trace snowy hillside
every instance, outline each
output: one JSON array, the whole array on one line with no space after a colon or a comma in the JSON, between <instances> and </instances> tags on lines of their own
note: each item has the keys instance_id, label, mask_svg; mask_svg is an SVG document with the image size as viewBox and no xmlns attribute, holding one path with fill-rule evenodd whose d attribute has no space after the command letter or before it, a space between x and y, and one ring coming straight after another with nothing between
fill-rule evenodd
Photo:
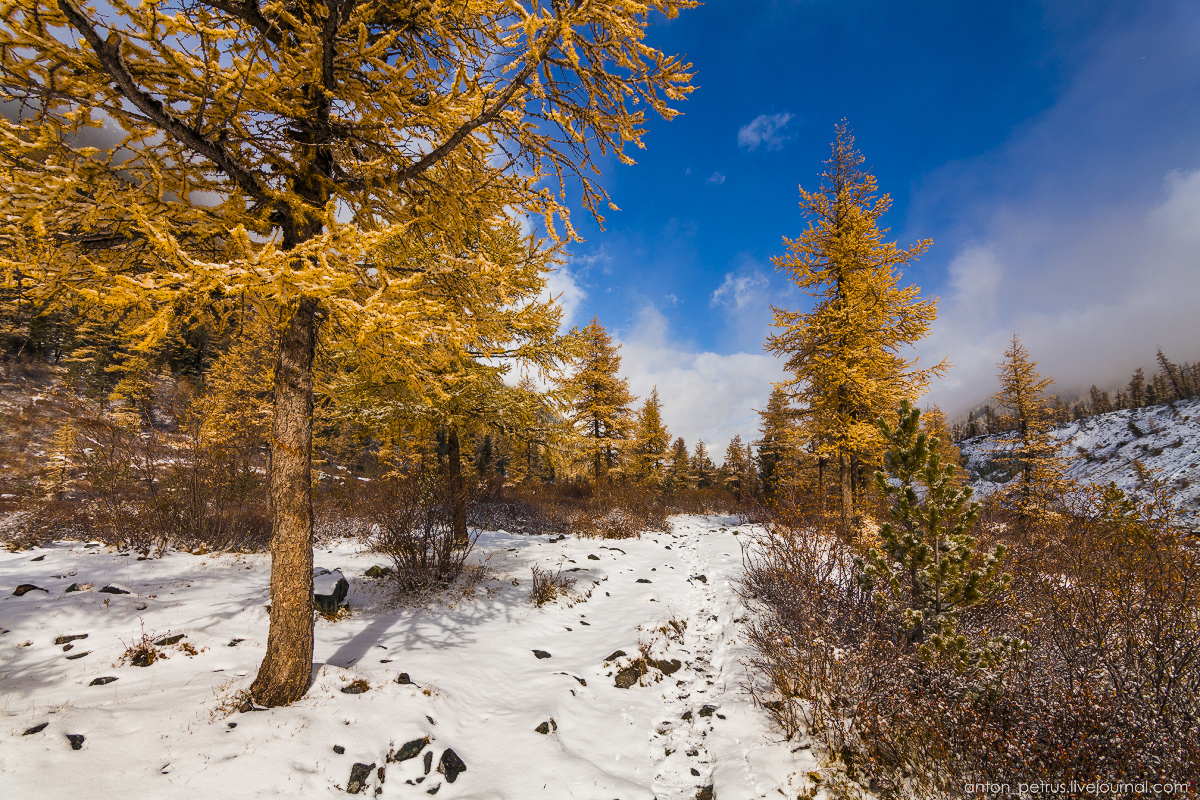
<instances>
[{"instance_id":1,"label":"snowy hillside","mask_svg":"<svg viewBox=\"0 0 1200 800\"><path fill-rule=\"evenodd\" d=\"M1082 483L1105 484L1112 482L1125 491L1137 494L1151 481L1157 481L1167 488L1183 522L1194 528L1200 527L1200 397L1188 401L1111 412L1072 423L1054 430L1061 458L1069 459L1068 476ZM985 495L1001 487L1010 477L1002 460L997 457L1016 434L1011 433L974 437L958 443L973 484L980 495Z\"/></svg>"},{"instance_id":2,"label":"snowy hillside","mask_svg":"<svg viewBox=\"0 0 1200 800\"><path fill-rule=\"evenodd\" d=\"M0 792L6 800L95 797L152 798L344 797L348 791L386 798L645 800L789 798L812 787L809 775L820 769L811 751L784 740L746 693L744 616L735 585L742 571L741 543L749 529L718 517L675 517L671 532L618 541L483 533L474 556L475 582L466 590L420 607L398 604L384 579L367 578L369 568L385 562L346 540L318 550L316 564L341 570L350 582L350 613L337 619L317 618L315 682L304 699L289 707L237 714L236 693L248 685L262 656L267 633L268 556L175 553L151 561L76 542L0 556ZM530 567L536 565L577 579L570 597L535 608L529 601ZM144 666L127 655L144 638L157 658Z\"/></svg>"}]
</instances>

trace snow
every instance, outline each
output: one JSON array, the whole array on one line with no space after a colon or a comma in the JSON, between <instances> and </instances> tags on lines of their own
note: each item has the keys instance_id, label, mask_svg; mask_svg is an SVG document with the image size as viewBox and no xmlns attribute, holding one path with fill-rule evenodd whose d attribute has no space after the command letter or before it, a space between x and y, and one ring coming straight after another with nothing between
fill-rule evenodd
<instances>
[{"instance_id":1,"label":"snow","mask_svg":"<svg viewBox=\"0 0 1200 800\"><path fill-rule=\"evenodd\" d=\"M1059 443L1059 456L1070 461L1066 475L1082 484L1114 484L1129 493L1146 497L1147 480L1157 481L1166 487L1182 522L1192 527L1200 527L1200 397L1185 401L1111 412L1080 420L1055 429L1054 436ZM975 437L957 443L978 495L985 496L1003 486L1002 482L988 480L989 464L1016 434L1010 433Z\"/></svg>"},{"instance_id":2,"label":"snow","mask_svg":"<svg viewBox=\"0 0 1200 800\"><path fill-rule=\"evenodd\" d=\"M0 554L0 662L0 784L5 798L344 796L354 763L373 765L364 796L423 797L435 786L441 798L567 798L683 800L709 784L721 800L798 795L817 764L811 753L784 740L746 691L744 608L736 592L742 565L740 542L749 528L728 517L675 517L671 531L618 542L483 532L471 561L481 568L473 589L412 603L397 601L386 580L366 580L362 573L385 560L347 539L316 551L316 564L348 578L351 613L334 620L317 617L314 683L304 699L286 708L238 713L231 708L254 675L267 640L268 556L171 553L153 561L64 541L42 550ZM387 754L418 738L429 736L435 763L451 747L468 767L452 784L434 770L426 778L422 757L388 764ZM536 608L528 602L531 566L559 569L577 580L571 597ZM682 667L668 677L653 669L632 689L616 688L615 672L637 655L640 642L654 659L680 659ZM183 640L157 648L166 656L146 668L122 662L127 646L179 633ZM63 591L70 583L127 586L129 595ZM19 583L33 583L50 591L10 596ZM371 686L361 695L339 691L358 678ZM71 750L67 733L85 736L81 750ZM552 718L557 728L545 736L534 729ZM615 663L604 660L618 648L629 655ZM68 649L55 638L82 634ZM105 675L118 679L104 685L89 685ZM395 683L400 672L409 674L412 684ZM45 721L44 731L22 735Z\"/></svg>"}]
</instances>

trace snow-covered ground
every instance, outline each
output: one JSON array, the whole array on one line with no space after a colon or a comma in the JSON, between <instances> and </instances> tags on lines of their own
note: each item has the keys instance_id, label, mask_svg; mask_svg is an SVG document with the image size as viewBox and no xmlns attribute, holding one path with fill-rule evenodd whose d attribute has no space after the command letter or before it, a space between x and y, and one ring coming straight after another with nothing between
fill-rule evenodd
<instances>
[{"instance_id":1,"label":"snow-covered ground","mask_svg":"<svg viewBox=\"0 0 1200 800\"><path fill-rule=\"evenodd\" d=\"M1127 492L1141 494L1149 481L1157 481L1166 487L1183 523L1200 528L1200 397L1188 401L1111 412L1072 423L1054 430L1061 457L1069 460L1067 476L1082 483L1105 484L1112 482ZM1014 437L1014 432L990 436L981 436L957 442L977 493L985 495L1003 486L1004 471L996 457Z\"/></svg>"},{"instance_id":2,"label":"snow-covered ground","mask_svg":"<svg viewBox=\"0 0 1200 800\"><path fill-rule=\"evenodd\" d=\"M746 647L739 624L746 613L736 593L746 529L727 517L677 517L670 533L649 533L639 540L606 541L483 533L473 559L489 570L472 592L418 606L396 602L386 581L364 578L367 568L387 563L348 540L317 551L316 564L342 570L349 580L351 613L334 621L317 617L315 682L303 700L287 708L237 713L230 706L254 676L267 637L268 557L174 553L153 561L74 543L0 556L0 793L5 799L86 797L163 798L333 797L346 794L353 772L367 775L361 794L380 797L649 799L797 797L817 764L811 752L784 741L744 690ZM573 598L535 607L528 600L532 565L555 569L577 579ZM654 668L632 688L617 688L616 679L638 653L639 643L666 670L676 658L683 665L668 675ZM122 661L126 648L146 636L153 641L181 634L183 639L156 648L166 657L142 668ZM450 748L467 767L452 784L437 768ZM428 738L418 757L396 760L403 745ZM340 691L361 678L370 688L357 695ZM130 589L130 594L100 593L110 583ZM13 596L20 583L44 588ZM66 593L70 584L92 587Z\"/></svg>"}]
</instances>

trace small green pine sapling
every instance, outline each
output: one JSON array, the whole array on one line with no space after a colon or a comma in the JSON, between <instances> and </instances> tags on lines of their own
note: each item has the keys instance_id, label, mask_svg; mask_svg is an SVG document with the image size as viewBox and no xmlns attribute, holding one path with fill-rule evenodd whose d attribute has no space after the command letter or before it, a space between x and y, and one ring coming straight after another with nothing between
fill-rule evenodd
<instances>
[{"instance_id":1,"label":"small green pine sapling","mask_svg":"<svg viewBox=\"0 0 1200 800\"><path fill-rule=\"evenodd\" d=\"M958 630L958 614L1009 589L1011 576L999 571L1007 549L999 544L990 552L977 551L975 538L967 533L978 519L981 504L971 501L972 488L954 486L955 464L943 464L938 452L938 440L919 430L920 411L905 401L901 405L897 427L892 428L881 418L876 422L889 448L885 456L886 473L876 472L876 482L881 493L892 501L889 510L892 520L880 529L881 546L856 559L858 582L885 610L902 615L906 647L917 647L922 657L946 656L960 668L991 668L1029 647L1026 643L1007 637L996 638L974 648Z\"/></svg>"}]
</instances>

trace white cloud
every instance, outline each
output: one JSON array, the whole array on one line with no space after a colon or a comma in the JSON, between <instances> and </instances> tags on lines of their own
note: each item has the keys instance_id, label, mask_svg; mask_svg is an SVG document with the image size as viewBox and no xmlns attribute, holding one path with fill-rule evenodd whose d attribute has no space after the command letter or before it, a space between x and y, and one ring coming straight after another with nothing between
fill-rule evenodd
<instances>
[{"instance_id":1,"label":"white cloud","mask_svg":"<svg viewBox=\"0 0 1200 800\"><path fill-rule=\"evenodd\" d=\"M1114 221L1114 211L1102 209L1090 218L1059 227L1059 236L1043 249L1028 250L1024 245L1042 234L1048 223L1034 208L1020 213L1007 209L994 241L966 246L950 264L952 294L942 301L939 317L920 351L933 361L946 354L955 365L945 380L934 384L928 398L956 415L982 401L996 388L995 369L1013 332L1018 333L1043 373L1056 379L1049 391L1070 398L1095 383L1108 390L1122 386L1137 365L1151 370L1156 349L1161 347L1176 362L1196 359L1196 310L1200 305L1200 170L1187 173L1174 171L1165 176L1162 200L1148 211Z\"/></svg>"},{"instance_id":2,"label":"white cloud","mask_svg":"<svg viewBox=\"0 0 1200 800\"><path fill-rule=\"evenodd\" d=\"M706 181L707 183L720 185L726 182L726 176L718 171L715 171Z\"/></svg>"},{"instance_id":3,"label":"white cloud","mask_svg":"<svg viewBox=\"0 0 1200 800\"><path fill-rule=\"evenodd\" d=\"M566 265L561 265L547 276L546 286L543 295L543 299L547 297L556 297L563 310L560 329L565 331L577 322L575 315L580 304L587 295L586 291L580 286L571 270Z\"/></svg>"},{"instance_id":4,"label":"white cloud","mask_svg":"<svg viewBox=\"0 0 1200 800\"><path fill-rule=\"evenodd\" d=\"M673 437L682 436L691 450L701 438L719 463L730 438L737 433L745 442L757 438L759 419L755 409L764 408L773 382L780 380L782 373L780 361L767 355L742 352L725 355L693 350L671 340L666 319L658 309L648 305L640 313L635 328L621 337L622 374L629 379L632 392L644 399L656 385L663 405L663 415Z\"/></svg>"},{"instance_id":5,"label":"white cloud","mask_svg":"<svg viewBox=\"0 0 1200 800\"><path fill-rule=\"evenodd\" d=\"M710 299L710 305L714 307L721 305L730 306L737 310L742 310L749 306L764 307L768 304L767 296L769 285L766 275L756 269L737 273L731 272L726 274L723 283L713 293Z\"/></svg>"},{"instance_id":6,"label":"white cloud","mask_svg":"<svg viewBox=\"0 0 1200 800\"><path fill-rule=\"evenodd\" d=\"M760 115L746 125L739 129L737 138L739 146L754 150L764 144L768 150L780 149L788 137L783 135L783 131L794 117L791 113L782 112L770 115Z\"/></svg>"}]
</instances>

